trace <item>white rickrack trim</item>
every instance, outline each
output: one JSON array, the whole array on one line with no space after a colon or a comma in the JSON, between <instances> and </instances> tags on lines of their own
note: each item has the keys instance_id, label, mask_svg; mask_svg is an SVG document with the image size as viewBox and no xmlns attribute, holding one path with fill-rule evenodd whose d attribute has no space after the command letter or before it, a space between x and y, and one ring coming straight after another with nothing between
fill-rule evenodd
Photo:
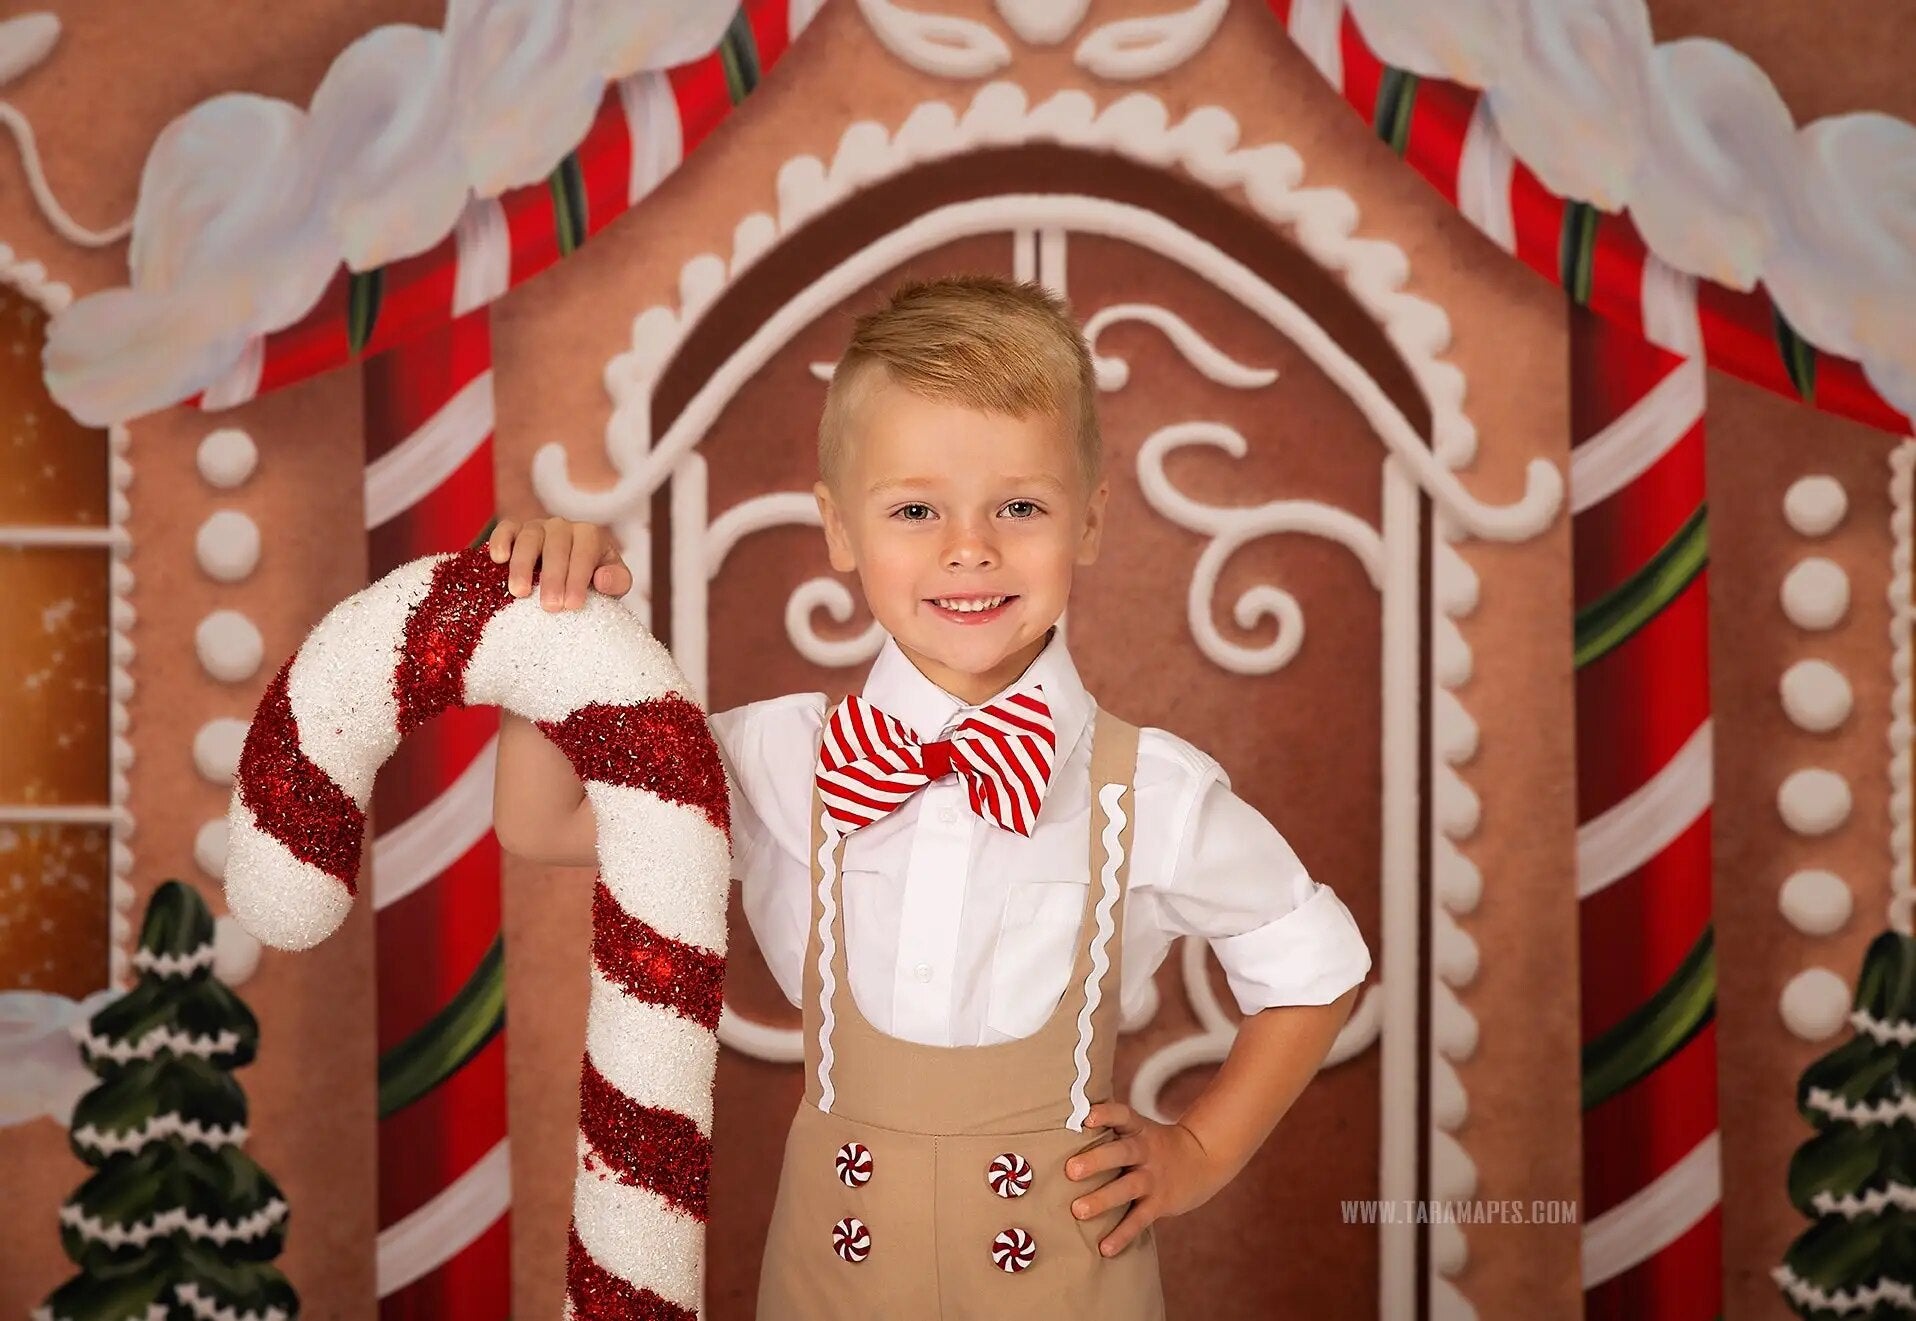
<instances>
[{"instance_id":1,"label":"white rickrack trim","mask_svg":"<svg viewBox=\"0 0 1916 1321\"><path fill-rule=\"evenodd\" d=\"M1841 1313L1865 1310L1884 1300L1892 1300L1906 1310L1916 1311L1916 1292L1909 1283L1893 1277L1885 1277L1868 1286L1855 1290L1841 1290L1833 1294L1803 1280L1784 1264L1772 1269L1772 1278L1794 1303L1821 1310L1832 1310Z\"/></svg>"},{"instance_id":2,"label":"white rickrack trim","mask_svg":"<svg viewBox=\"0 0 1916 1321\"><path fill-rule=\"evenodd\" d=\"M215 945L209 940L185 955L168 953L156 956L143 947L136 949L132 956L132 965L136 970L169 978L181 978L189 976L203 969L212 967L215 961Z\"/></svg>"},{"instance_id":3,"label":"white rickrack trim","mask_svg":"<svg viewBox=\"0 0 1916 1321\"><path fill-rule=\"evenodd\" d=\"M1857 1031L1864 1033L1879 1043L1906 1047L1916 1042L1916 1020L1901 1019L1887 1020L1876 1018L1867 1011L1858 1009L1850 1014L1850 1021Z\"/></svg>"},{"instance_id":4,"label":"white rickrack trim","mask_svg":"<svg viewBox=\"0 0 1916 1321\"><path fill-rule=\"evenodd\" d=\"M1823 1088L1811 1088L1808 1099L1809 1105L1831 1118L1864 1124L1887 1124L1905 1119L1916 1121L1916 1094L1875 1103L1856 1105Z\"/></svg>"},{"instance_id":5,"label":"white rickrack trim","mask_svg":"<svg viewBox=\"0 0 1916 1321\"><path fill-rule=\"evenodd\" d=\"M229 1053L237 1049L240 1043L239 1034L230 1030L221 1031L218 1036L192 1035L163 1026L151 1029L133 1041L117 1041L95 1034L84 1022L75 1026L74 1036L89 1054L121 1064L136 1060L151 1060L163 1048L178 1056L192 1056L210 1060L214 1055Z\"/></svg>"},{"instance_id":6,"label":"white rickrack trim","mask_svg":"<svg viewBox=\"0 0 1916 1321\"><path fill-rule=\"evenodd\" d=\"M241 1311L231 1307L219 1306L214 1300L201 1296L195 1284L188 1282L175 1286L175 1297L180 1304L188 1308L199 1321L292 1321L287 1312L275 1307L269 1307L263 1311Z\"/></svg>"},{"instance_id":7,"label":"white rickrack trim","mask_svg":"<svg viewBox=\"0 0 1916 1321\"><path fill-rule=\"evenodd\" d=\"M73 1131L73 1142L108 1155L137 1151L154 1141L174 1136L214 1148L244 1144L249 1135L246 1125L238 1124L227 1127L200 1125L197 1121L183 1120L176 1114L170 1113L153 1117L138 1128L122 1134L106 1133L89 1124Z\"/></svg>"},{"instance_id":8,"label":"white rickrack trim","mask_svg":"<svg viewBox=\"0 0 1916 1321\"><path fill-rule=\"evenodd\" d=\"M62 1206L59 1215L62 1225L76 1230L90 1242L101 1243L116 1249L124 1246L143 1247L154 1238L167 1237L184 1229L191 1237L223 1246L230 1242L258 1239L285 1220L290 1209L282 1199L274 1198L252 1215L238 1220L211 1220L176 1207L129 1225L111 1223L89 1215L71 1201Z\"/></svg>"},{"instance_id":9,"label":"white rickrack trim","mask_svg":"<svg viewBox=\"0 0 1916 1321\"><path fill-rule=\"evenodd\" d=\"M1827 1192L1819 1192L1812 1199L1812 1206L1819 1215L1837 1214L1852 1220L1862 1216L1879 1214L1886 1205L1894 1205L1902 1211L1916 1211L1916 1186L1893 1182L1882 1188L1873 1190L1861 1195L1849 1194L1837 1199Z\"/></svg>"}]
</instances>

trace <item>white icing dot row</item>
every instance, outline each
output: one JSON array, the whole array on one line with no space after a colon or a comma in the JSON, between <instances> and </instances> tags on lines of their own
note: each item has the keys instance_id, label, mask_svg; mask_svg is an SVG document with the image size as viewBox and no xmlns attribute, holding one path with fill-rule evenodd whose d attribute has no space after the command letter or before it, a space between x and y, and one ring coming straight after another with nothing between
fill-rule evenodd
<instances>
[{"instance_id":1,"label":"white icing dot row","mask_svg":"<svg viewBox=\"0 0 1916 1321\"><path fill-rule=\"evenodd\" d=\"M1782 674L1778 693L1785 715L1796 728L1810 734L1829 734L1844 725L1853 710L1853 691L1845 674L1825 659L1798 659ZM1780 602L1786 617L1799 628L1814 633L1829 631L1846 619L1850 602L1849 574L1834 560L1822 555L1805 555L1790 569L1781 583ZM1786 776L1777 793L1777 810L1788 829L1801 836L1820 837L1840 828L1850 816L1854 800L1848 780L1836 771L1808 765ZM1791 977L1779 997L1779 1011L1787 1030L1810 1043L1828 1039L1849 1021L1851 990L1842 976L1828 968L1815 965ZM1778 893L1779 911L1799 933L1821 937L1840 931L1853 911L1853 894L1842 878L1827 870L1805 867L1786 878ZM1839 480L1826 474L1803 477L1790 486L1783 500L1784 519L1797 534L1810 539L1825 537L1840 525L1848 512L1847 493Z\"/></svg>"}]
</instances>

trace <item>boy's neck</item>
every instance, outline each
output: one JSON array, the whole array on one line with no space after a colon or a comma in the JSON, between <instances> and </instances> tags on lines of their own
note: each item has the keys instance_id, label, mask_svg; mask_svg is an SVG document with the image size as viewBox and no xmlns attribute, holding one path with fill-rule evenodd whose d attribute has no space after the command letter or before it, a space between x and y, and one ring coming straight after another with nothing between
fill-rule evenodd
<instances>
[{"instance_id":1,"label":"boy's neck","mask_svg":"<svg viewBox=\"0 0 1916 1321\"><path fill-rule=\"evenodd\" d=\"M1021 677L1049 643L1055 631L1055 625L1038 639L1007 658L1002 664L985 673L972 673L948 669L919 655L900 642L899 650L927 680L966 706L980 705Z\"/></svg>"}]
</instances>

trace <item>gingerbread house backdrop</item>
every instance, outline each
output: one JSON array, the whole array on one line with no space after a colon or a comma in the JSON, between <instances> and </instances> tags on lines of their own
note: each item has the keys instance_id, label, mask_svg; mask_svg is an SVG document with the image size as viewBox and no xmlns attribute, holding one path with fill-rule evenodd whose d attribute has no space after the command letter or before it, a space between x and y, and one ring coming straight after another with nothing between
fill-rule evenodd
<instances>
[{"instance_id":1,"label":"gingerbread house backdrop","mask_svg":"<svg viewBox=\"0 0 1916 1321\"><path fill-rule=\"evenodd\" d=\"M73 1035L154 964L135 944L149 895L177 876L219 907L224 809L244 727L270 673L328 607L402 561L467 544L495 514L559 514L613 525L641 584L630 599L712 709L796 689L848 690L879 641L823 555L810 499L812 423L848 318L903 275L979 269L1041 281L1071 299L1096 351L1119 528L1066 621L1086 681L1108 707L1201 743L1357 913L1377 966L1321 1075L1239 1181L1161 1235L1173 1317L1784 1317L1830 1300L1910 1306L1908 1138L1910 831L1911 246L1904 180L1916 162L1907 22L1885 3L1826 13L1772 0L1723 9L1686 0L1445 7L1377 0L751 0L742 7L337 0L235 18L209 2L101 3L1 25L0 351L0 600L0 1158L13 1214L0 1248L0 1314L25 1315L116 1230L71 1199L88 1172L63 1125L86 1085ZM585 997L589 875L503 859L489 831L493 713L447 715L405 742L375 792L367 903L319 950L263 956L228 919L214 929L215 969L259 1018L243 1142L283 1193L281 1268L310 1316L469 1317L558 1314ZM733 915L703 1315L747 1317L784 1126L801 1090L796 1024ZM1125 1018L1119 1077L1136 1105L1175 1115L1230 1046L1234 1013L1204 946L1182 942ZM1350 1200L1574 1205L1537 1223L1362 1223ZM1798 1154L1818 1134L1841 1145L1840 1174Z\"/></svg>"}]
</instances>

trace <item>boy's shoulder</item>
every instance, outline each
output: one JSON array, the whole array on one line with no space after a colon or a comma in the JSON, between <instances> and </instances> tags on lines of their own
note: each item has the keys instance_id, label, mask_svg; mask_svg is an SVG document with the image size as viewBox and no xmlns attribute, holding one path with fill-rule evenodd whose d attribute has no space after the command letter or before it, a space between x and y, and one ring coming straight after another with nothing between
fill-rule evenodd
<instances>
[{"instance_id":1,"label":"boy's shoulder","mask_svg":"<svg viewBox=\"0 0 1916 1321\"><path fill-rule=\"evenodd\" d=\"M1192 785L1215 776L1229 785L1228 777L1218 760L1189 740L1165 728L1140 725L1139 730L1138 773L1141 781L1157 780Z\"/></svg>"},{"instance_id":2,"label":"boy's shoulder","mask_svg":"<svg viewBox=\"0 0 1916 1321\"><path fill-rule=\"evenodd\" d=\"M749 744L763 744L787 738L811 738L823 725L827 697L821 692L797 692L758 700L710 714L709 719L715 733L730 752Z\"/></svg>"}]
</instances>

